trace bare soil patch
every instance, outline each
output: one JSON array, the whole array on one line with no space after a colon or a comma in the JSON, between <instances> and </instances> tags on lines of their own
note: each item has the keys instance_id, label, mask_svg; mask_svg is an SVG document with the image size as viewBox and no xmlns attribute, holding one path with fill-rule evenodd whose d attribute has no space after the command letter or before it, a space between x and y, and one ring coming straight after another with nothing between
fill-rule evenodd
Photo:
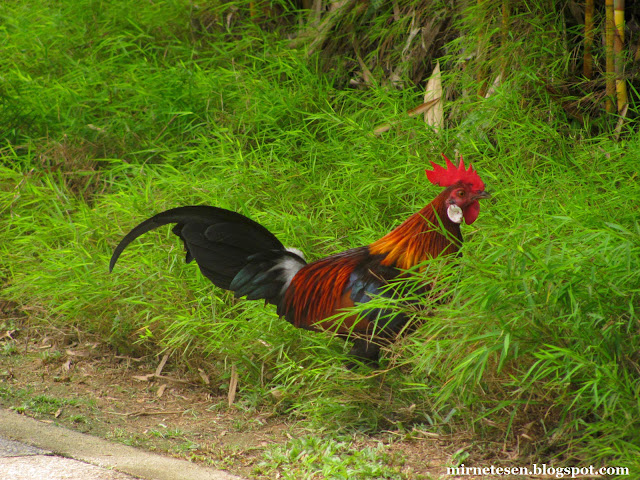
<instances>
[{"instance_id":1,"label":"bare soil patch","mask_svg":"<svg viewBox=\"0 0 640 480\"><path fill-rule=\"evenodd\" d=\"M263 468L264 452L275 445L284 444L293 437L316 433L303 430L287 416L275 415L272 410L259 411L234 402L230 407L227 393L205 382L202 374L190 372L159 357L136 358L116 355L98 342L68 342L61 332L0 331L0 405L39 419L56 423L72 429L142 448L213 466L251 479L280 478L279 472ZM451 464L453 455L469 443L435 435L408 439L404 436L387 432L375 437L359 436L354 440L363 446L384 444L394 465L410 479L459 478L446 475L446 467Z\"/></svg>"}]
</instances>

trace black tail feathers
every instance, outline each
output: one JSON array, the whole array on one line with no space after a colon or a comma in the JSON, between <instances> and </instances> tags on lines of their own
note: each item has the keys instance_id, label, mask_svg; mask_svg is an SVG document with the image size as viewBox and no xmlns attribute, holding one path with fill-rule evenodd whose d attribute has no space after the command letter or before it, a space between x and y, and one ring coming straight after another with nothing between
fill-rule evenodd
<instances>
[{"instance_id":1,"label":"black tail feathers","mask_svg":"<svg viewBox=\"0 0 640 480\"><path fill-rule=\"evenodd\" d=\"M211 206L185 206L162 212L139 224L126 235L113 252L109 267L111 272L120 255L133 240L146 232L167 224L176 224L172 231L183 240L186 251L186 262L195 260L204 276L217 286L235 292L236 296L247 295L248 299L264 299L271 303L278 304L295 273L307 263L300 256L287 250L279 240L263 226L248 218L235 212Z\"/></svg>"}]
</instances>

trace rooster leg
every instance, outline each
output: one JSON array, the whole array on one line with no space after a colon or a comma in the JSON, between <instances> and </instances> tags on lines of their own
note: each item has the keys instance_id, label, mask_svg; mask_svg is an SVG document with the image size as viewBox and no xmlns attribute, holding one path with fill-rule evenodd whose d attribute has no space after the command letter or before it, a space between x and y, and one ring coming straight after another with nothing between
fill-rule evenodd
<instances>
[{"instance_id":1,"label":"rooster leg","mask_svg":"<svg viewBox=\"0 0 640 480\"><path fill-rule=\"evenodd\" d=\"M356 359L366 365L373 368L378 368L379 364L380 346L363 338L357 338L353 340L354 344L348 355ZM350 370L354 369L359 364L356 362L350 362L345 366Z\"/></svg>"}]
</instances>

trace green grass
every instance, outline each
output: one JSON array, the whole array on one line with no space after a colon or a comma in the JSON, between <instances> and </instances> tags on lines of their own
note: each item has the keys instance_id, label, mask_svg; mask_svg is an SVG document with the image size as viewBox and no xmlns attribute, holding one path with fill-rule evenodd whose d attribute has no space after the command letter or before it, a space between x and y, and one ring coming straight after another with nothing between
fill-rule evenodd
<instances>
[{"instance_id":1,"label":"green grass","mask_svg":"<svg viewBox=\"0 0 640 480\"><path fill-rule=\"evenodd\" d=\"M446 130L436 135L418 119L407 119L402 112L422 102L419 90L397 90L381 85L364 90L341 89L332 73L321 73L314 61L276 35L248 23L230 29L194 30L192 5L180 1L132 6L128 0L105 2L41 2L28 8L18 2L3 5L3 124L8 129L0 163L0 273L6 284L0 295L25 307L31 325L48 324L94 332L121 353L175 348L192 364L204 362L223 388L233 364L240 375L238 402L247 408L264 408L305 421L317 433L375 432L389 428L409 434L413 426L448 432L472 431L480 438L520 443L523 458L639 467L640 406L638 306L640 289L640 229L638 222L640 143L632 121L616 142L606 119L599 118L600 135L570 121L538 83L548 53L523 58L508 80L486 101L463 96L446 106L452 113ZM495 199L483 204L478 222L465 227L464 257L445 274L449 301L429 315L414 312L420 327L389 350L383 373L344 371L344 342L293 328L259 303L234 302L230 294L213 288L192 265L184 265L182 248L167 228L146 235L126 250L112 275L106 272L111 250L132 226L162 209L189 204L210 204L239 211L264 224L288 245L298 247L311 259L371 242L430 201L440 190L428 183L422 170L442 152L452 155L456 148L476 166ZM476 88L452 66L444 79L460 91ZM300 446L291 445L266 462L291 462ZM399 124L380 138L370 134L374 126L393 119ZM326 440L340 457L352 447ZM308 468L322 468L311 457Z\"/></svg>"},{"instance_id":2,"label":"green grass","mask_svg":"<svg viewBox=\"0 0 640 480\"><path fill-rule=\"evenodd\" d=\"M345 479L378 479L401 480L409 478L404 474L399 472L397 467L402 465L393 465L398 460L385 453L382 444L376 448L359 446L349 438L335 438L319 439L315 436L307 436L293 439L284 446L272 447L265 456L265 462L258 466L255 473L268 475L276 469L283 468L283 479L300 479L309 480L317 478Z\"/></svg>"},{"instance_id":3,"label":"green grass","mask_svg":"<svg viewBox=\"0 0 640 480\"><path fill-rule=\"evenodd\" d=\"M9 404L12 403L15 405L12 409L19 413L23 414L27 413L36 417L51 416L58 414L63 408L77 406L83 401L76 399L61 398L36 392L30 389L19 389L2 386L0 389L0 398ZM73 422L81 423L87 419L82 415L71 415L70 418Z\"/></svg>"}]
</instances>

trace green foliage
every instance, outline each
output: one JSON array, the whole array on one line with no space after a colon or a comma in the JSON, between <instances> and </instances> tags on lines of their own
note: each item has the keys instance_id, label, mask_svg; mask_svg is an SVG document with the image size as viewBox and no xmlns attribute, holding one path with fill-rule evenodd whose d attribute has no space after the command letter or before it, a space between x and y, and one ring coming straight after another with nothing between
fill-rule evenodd
<instances>
[{"instance_id":1,"label":"green foliage","mask_svg":"<svg viewBox=\"0 0 640 480\"><path fill-rule=\"evenodd\" d=\"M265 461L259 468L257 473L268 474L275 469L282 469L282 479L308 479L323 478L335 480L346 479L387 479L400 480L409 478L393 467L393 459L385 453L381 445L376 448L359 446L355 445L349 438L319 439L315 436L307 436L293 439L285 445L272 448L265 456Z\"/></svg>"},{"instance_id":2,"label":"green foliage","mask_svg":"<svg viewBox=\"0 0 640 480\"><path fill-rule=\"evenodd\" d=\"M519 435L517 421L533 421L550 437L583 444L591 459L633 451L640 427L629 415L638 408L637 345L639 339L637 310L640 281L640 228L633 208L624 208L624 199L639 195L630 158L613 144L608 147L611 158L597 166L580 163L579 153L564 171L556 167L543 184L514 193L495 194L508 200L504 215L492 210L482 219L493 234L485 237L478 249L468 253L453 301L442 308L423 326L425 335L415 335L404 356L411 365L448 372L435 404L457 400L466 405L477 405L478 419L504 419L496 426L506 438ZM433 393L431 387L413 385L412 389ZM609 445L605 446L594 439L607 434ZM637 153L638 144L626 146ZM613 424L618 425L615 435L611 435ZM537 417L543 409L549 416ZM525 207L530 201L536 211ZM482 421L474 425L484 430ZM487 401L487 395L500 401ZM435 335L442 341L431 342Z\"/></svg>"},{"instance_id":3,"label":"green foliage","mask_svg":"<svg viewBox=\"0 0 640 480\"><path fill-rule=\"evenodd\" d=\"M42 2L32 9L17 2L2 5L5 80L3 123L8 129L0 163L0 274L6 283L0 295L23 306L32 323L78 328L99 334L119 352L176 349L190 362L207 360L213 381L225 389L232 364L240 376L238 401L249 408L260 407L304 419L310 428L343 434L392 428L404 432L414 426L451 432L472 428L478 435L521 443L524 456L638 467L640 428L639 331L640 229L638 221L640 142L630 121L617 142L606 118L595 134L588 123L575 122L540 83L546 65L554 71L567 63L557 44L549 41L559 28L543 15L533 17L529 42L520 36L504 53L512 60L512 74L487 98L477 98L476 74L455 63L478 35L459 18L469 35L449 45L450 57L443 58L444 82L457 95L446 104L448 128L438 134L403 112L422 102L422 92L397 90L376 81L368 90L340 90L340 72L322 73L314 60L257 24L244 23L241 35L213 8L213 29L194 28L198 17L188 2L144 2L132 8L129 0L105 2ZM477 223L464 227L464 257L452 265L430 265L442 279L442 304L420 298L425 310L411 311L417 329L387 349L382 371L344 370L344 341L295 329L278 318L273 309L251 302L236 302L229 293L212 288L193 265L184 265L181 247L168 228L149 233L129 247L110 276L106 271L112 248L133 225L163 209L186 204L213 204L246 214L313 259L373 241L432 199L439 189L427 183L423 171L428 162L457 149L476 166L495 198L484 204ZM299 469L297 479L326 468L328 478L404 478L387 469L382 450L367 450L348 456L353 447L347 440L320 440L308 437L272 452L266 465L291 465ZM370 133L375 125L392 120L395 128L379 138ZM539 54L521 55L526 45ZM409 281L406 297L416 296ZM406 309L400 301L388 308Z\"/></svg>"},{"instance_id":4,"label":"green foliage","mask_svg":"<svg viewBox=\"0 0 640 480\"><path fill-rule=\"evenodd\" d=\"M10 389L4 389L4 392L0 391L0 397L4 398L23 399L22 403L18 406L14 408L18 413L28 413L36 416L49 415L54 415L64 407L77 405L80 400L72 399L68 399L53 397L49 395L39 394L23 390L14 391ZM82 422L77 415L72 417L74 422Z\"/></svg>"}]
</instances>

